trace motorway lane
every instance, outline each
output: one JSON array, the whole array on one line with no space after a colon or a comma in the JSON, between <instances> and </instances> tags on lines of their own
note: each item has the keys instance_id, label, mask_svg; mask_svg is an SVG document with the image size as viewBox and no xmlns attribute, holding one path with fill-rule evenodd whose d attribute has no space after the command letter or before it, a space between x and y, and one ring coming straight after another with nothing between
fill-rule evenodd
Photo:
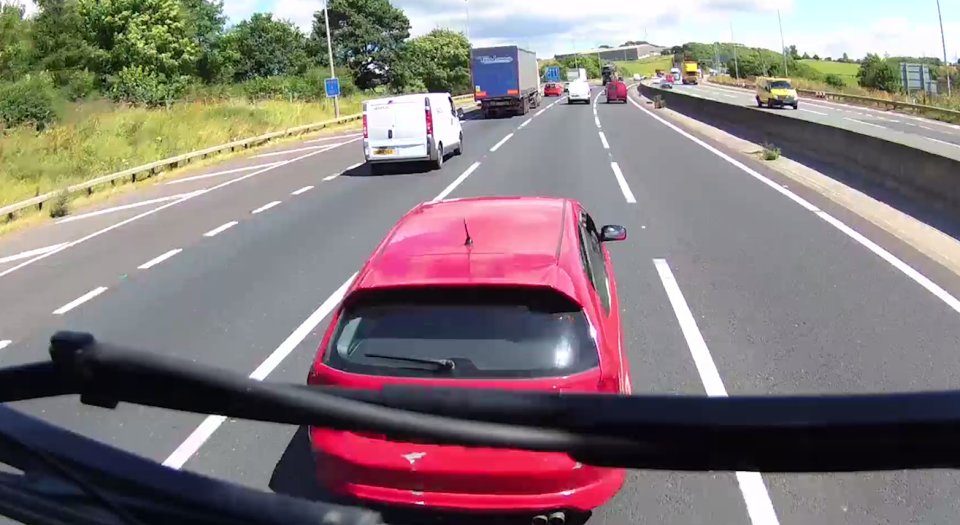
<instances>
[{"instance_id":1,"label":"motorway lane","mask_svg":"<svg viewBox=\"0 0 960 525\"><path fill-rule=\"evenodd\" d=\"M322 170L308 162L289 164L281 179L248 179L205 198L220 200L205 203L190 201L40 261L0 280L4 324L14 342L0 354L4 366L44 358L49 334L61 328L91 331L101 339L183 357L249 375L312 312L356 270L399 217L421 201L431 199L503 134L498 131L511 123L508 118L482 126L466 125L466 154L448 159L442 171L370 177L365 168L352 171L293 198L290 193L327 175L328 163ZM115 412L83 407L74 399L50 399L18 403L16 407L100 440L161 461L175 450L203 418L145 408L125 406ZM53 309L97 286L108 286L108 291L61 316L50 315ZM178 246L185 251L147 270L137 270L137 265ZM203 233L232 219L240 223L214 237L203 237ZM255 216L249 211L275 199L283 204ZM341 168L362 158L358 145ZM11 318L25 320L26 326L5 323ZM39 300L60 295L54 302ZM35 312L29 320L23 310ZM303 381L304 368L296 381Z\"/></svg>"},{"instance_id":2,"label":"motorway lane","mask_svg":"<svg viewBox=\"0 0 960 525\"><path fill-rule=\"evenodd\" d=\"M753 91L704 83L697 85L675 85L673 90L678 93L685 93L724 103L751 107L759 111L775 112L783 116L805 120L842 128L904 144L952 158L960 160L960 126L914 116L814 99L800 98L799 110L757 108Z\"/></svg>"},{"instance_id":3,"label":"motorway lane","mask_svg":"<svg viewBox=\"0 0 960 525\"><path fill-rule=\"evenodd\" d=\"M448 197L515 194L567 196L581 200L599 223L622 223L629 229L628 241L611 245L635 392L704 394L705 389L653 260L664 258L672 269L730 394L957 388L957 314L878 257L789 200L630 105L599 105L596 111L610 149L603 148L590 106L562 104L534 117L472 122L466 156L448 161L442 173L383 177L343 176L294 198L285 195L321 174L295 164L285 167L284 179L252 179L217 197L227 213L206 217L213 206L182 207L156 215L157 223L129 225L140 235L105 234L99 254L71 254L77 247L49 258L72 257L59 268L91 289L99 284L81 269L147 244L151 257L172 248L191 227L194 239L207 229L198 225L243 216L238 226L198 243L51 323L48 319L3 352L4 364L42 356L45 340L55 325L94 330L106 338L249 373L353 273L400 215L421 201L433 198L474 162L481 163ZM765 476L781 523L943 522L956 520L957 485L948 472L828 476ZM733 474L690 474L634 472L618 497L596 512L590 523L752 523ZM227 421L184 467L263 488L309 495L311 468L303 434L284 426ZM203 418L126 406L115 412L84 408L73 399L18 404L29 412L154 459L163 460ZM301 383L326 324L320 321L268 379ZM40 288L52 273L29 268L1 279L24 278ZM627 202L609 163L617 162L637 202ZM282 198L282 204L257 216L248 216L251 207ZM511 132L513 136L493 152L489 151Z\"/></svg>"},{"instance_id":4,"label":"motorway lane","mask_svg":"<svg viewBox=\"0 0 960 525\"><path fill-rule=\"evenodd\" d=\"M592 108L585 105L564 105L521 130L502 150L508 155L491 158L454 192L453 197L509 195L530 195L574 198L582 203L597 224L621 224L628 229L628 241L607 245L613 262L619 295L625 352L628 357L634 394L703 394L704 390L652 260L667 255L654 240L657 220L632 181L631 188L638 199L636 204L626 202L612 170L611 162L618 160L612 149L604 149L594 122ZM603 507L595 510L589 522L593 525L618 525L630 523L748 523L747 513L733 473L692 473L631 471L621 492ZM638 112L632 106L619 104L605 105L601 95L597 110L601 124L605 124L608 114ZM645 155L657 156L659 151L639 143L636 148ZM604 128L605 136L612 142L611 131ZM624 170L625 177L632 178L633 173ZM594 89L594 101L601 90Z\"/></svg>"},{"instance_id":5,"label":"motorway lane","mask_svg":"<svg viewBox=\"0 0 960 525\"><path fill-rule=\"evenodd\" d=\"M940 389L960 387L960 359L956 352L960 339L956 311L846 235L760 182L633 107L629 112L600 106L600 119L635 194L642 197L657 221L649 227L651 244L659 247L671 266L730 394L796 394ZM960 486L952 473L927 471L861 475L765 476L781 523L953 522L960 512L956 504ZM760 172L766 171L757 161L740 160ZM670 151L673 155L650 155L656 151ZM956 280L942 284L956 290Z\"/></svg>"}]
</instances>

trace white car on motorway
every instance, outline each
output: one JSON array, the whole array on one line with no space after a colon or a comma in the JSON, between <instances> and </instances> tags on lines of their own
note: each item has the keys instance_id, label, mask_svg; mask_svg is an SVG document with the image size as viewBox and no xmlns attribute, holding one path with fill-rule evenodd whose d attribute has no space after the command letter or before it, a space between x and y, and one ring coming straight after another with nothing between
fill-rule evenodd
<instances>
[{"instance_id":1,"label":"white car on motorway","mask_svg":"<svg viewBox=\"0 0 960 525\"><path fill-rule=\"evenodd\" d=\"M575 102L583 102L589 104L590 102L590 87L587 81L580 80L570 82L568 89L568 104L571 104Z\"/></svg>"}]
</instances>

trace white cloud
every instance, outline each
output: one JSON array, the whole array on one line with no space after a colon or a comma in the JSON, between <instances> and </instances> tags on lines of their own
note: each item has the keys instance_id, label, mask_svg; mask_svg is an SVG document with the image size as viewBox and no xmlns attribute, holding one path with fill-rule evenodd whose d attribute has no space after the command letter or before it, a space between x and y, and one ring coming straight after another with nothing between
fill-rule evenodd
<instances>
[{"instance_id":1,"label":"white cloud","mask_svg":"<svg viewBox=\"0 0 960 525\"><path fill-rule=\"evenodd\" d=\"M323 9L324 4L323 0L278 0L273 8L274 18L288 20L292 22L307 34L311 33L314 13Z\"/></svg>"}]
</instances>

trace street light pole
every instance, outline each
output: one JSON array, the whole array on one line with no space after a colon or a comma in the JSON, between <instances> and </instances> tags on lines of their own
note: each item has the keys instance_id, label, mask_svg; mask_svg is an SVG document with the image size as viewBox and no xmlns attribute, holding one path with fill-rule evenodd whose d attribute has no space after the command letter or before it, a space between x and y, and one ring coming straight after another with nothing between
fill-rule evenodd
<instances>
[{"instance_id":1,"label":"street light pole","mask_svg":"<svg viewBox=\"0 0 960 525\"><path fill-rule=\"evenodd\" d=\"M778 22L780 31L781 41L781 50L783 58L784 74L785 78L789 76L787 65L786 50L783 34L781 17L780 15L780 11L778 8L777 12L778 16Z\"/></svg>"},{"instance_id":2,"label":"street light pole","mask_svg":"<svg viewBox=\"0 0 960 525\"><path fill-rule=\"evenodd\" d=\"M469 43L470 38L469 33L469 21L470 23L469 14L468 0L465 0L465 4L466 24L466 37Z\"/></svg>"},{"instance_id":3,"label":"street light pole","mask_svg":"<svg viewBox=\"0 0 960 525\"><path fill-rule=\"evenodd\" d=\"M329 17L327 3L325 0L324 5L324 12L326 35L331 78L336 78L332 49L332 44L329 25ZM339 98L338 96L334 97L335 118L340 118Z\"/></svg>"},{"instance_id":4,"label":"street light pole","mask_svg":"<svg viewBox=\"0 0 960 525\"><path fill-rule=\"evenodd\" d=\"M939 0L937 0L938 17L940 26L943 51L944 66L946 67L948 65L944 34L943 29L942 20L942 16L940 8L940 4ZM947 78L947 88L948 92L947 95L951 97L951 79L948 71Z\"/></svg>"}]
</instances>

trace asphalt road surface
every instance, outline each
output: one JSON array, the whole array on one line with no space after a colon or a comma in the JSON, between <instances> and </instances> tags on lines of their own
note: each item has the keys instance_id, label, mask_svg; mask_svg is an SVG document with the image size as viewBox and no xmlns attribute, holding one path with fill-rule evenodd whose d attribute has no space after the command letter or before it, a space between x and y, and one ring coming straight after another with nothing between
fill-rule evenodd
<instances>
[{"instance_id":1,"label":"asphalt road surface","mask_svg":"<svg viewBox=\"0 0 960 525\"><path fill-rule=\"evenodd\" d=\"M209 177L162 185L124 199L167 199L40 228L0 243L0 327L0 366L45 359L47 338L57 329L86 330L104 340L177 356L274 381L302 383L343 287L401 215L424 200L492 195L564 196L580 200L599 222L624 224L629 240L611 244L634 392L724 395L865 392L960 388L960 279L844 209L779 177L754 160L729 158L721 148L671 127L640 103L606 105L596 88L599 105L568 105L554 98L526 117L465 121L465 154L448 159L442 170L373 176L365 169L355 135L330 140L337 147L302 150L323 142L285 146L269 156L242 159L206 170ZM590 524L662 523L783 524L951 523L960 521L960 480L949 470L835 475L633 472L620 493L591 517ZM309 496L312 474L305 434L294 427L210 418L126 405L112 411L88 407L71 398L16 403L17 409L160 462L260 488ZM17 249L40 250L21 258Z\"/></svg>"},{"instance_id":2,"label":"asphalt road surface","mask_svg":"<svg viewBox=\"0 0 960 525\"><path fill-rule=\"evenodd\" d=\"M674 84L674 91L729 104L752 107L760 111L776 112L783 115L846 129L900 143L960 160L960 126L944 122L879 109L838 103L819 99L800 98L798 110L777 108L771 109L757 108L754 91L704 82L697 85Z\"/></svg>"}]
</instances>

